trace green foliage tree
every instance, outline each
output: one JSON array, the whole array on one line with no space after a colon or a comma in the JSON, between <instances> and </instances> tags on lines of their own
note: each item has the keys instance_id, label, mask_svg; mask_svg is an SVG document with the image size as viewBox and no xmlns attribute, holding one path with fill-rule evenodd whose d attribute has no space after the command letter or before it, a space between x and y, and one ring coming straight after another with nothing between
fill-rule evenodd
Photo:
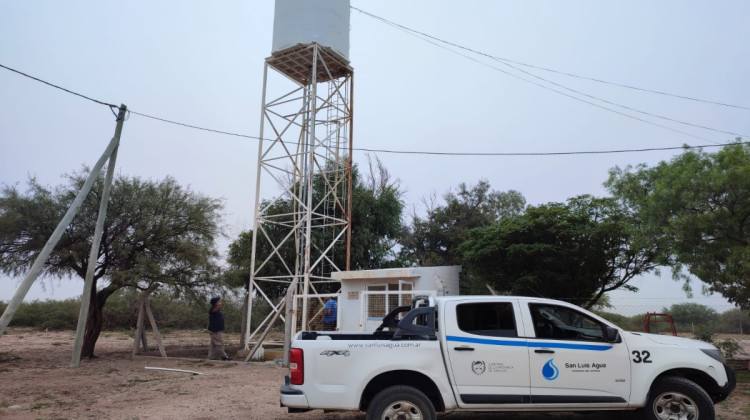
<instances>
[{"instance_id":1,"label":"green foliage tree","mask_svg":"<svg viewBox=\"0 0 750 420\"><path fill-rule=\"evenodd\" d=\"M396 250L401 233L404 229L401 219L404 205L402 199L404 191L399 180L393 178L380 160L376 158L376 162L368 161L368 171L364 176L360 176L356 167L353 175L354 185L352 194L351 257L350 270L362 270L401 266L405 264L400 255ZM344 258L341 258L341 267L345 267Z\"/></svg>"},{"instance_id":2,"label":"green foliage tree","mask_svg":"<svg viewBox=\"0 0 750 420\"><path fill-rule=\"evenodd\" d=\"M461 257L457 250L460 244L465 241L471 229L485 226L522 213L526 204L525 198L520 192L512 190L505 192L494 191L487 180L480 180L476 186L469 186L462 182L455 193L451 191L444 195L445 205L429 208L426 217L412 216L412 225L402 236L403 252L407 257L420 266L458 265Z\"/></svg>"},{"instance_id":3,"label":"green foliage tree","mask_svg":"<svg viewBox=\"0 0 750 420\"><path fill-rule=\"evenodd\" d=\"M718 327L720 318L717 311L707 306L692 302L672 304L669 308L665 308L661 311L669 314L673 317L677 331L697 331L698 328L709 331L715 331Z\"/></svg>"},{"instance_id":4,"label":"green foliage tree","mask_svg":"<svg viewBox=\"0 0 750 420\"><path fill-rule=\"evenodd\" d=\"M731 333L750 334L750 312L736 308L720 314L720 320L721 326L720 331L724 333Z\"/></svg>"},{"instance_id":5,"label":"green foliage tree","mask_svg":"<svg viewBox=\"0 0 750 420\"><path fill-rule=\"evenodd\" d=\"M657 244L659 251L658 262L672 267L675 278L684 280L686 290L690 290L690 274L701 280L706 286L707 291L719 293L742 308L750 310L750 145L737 143L724 147L715 153L708 153L701 150L687 150L669 162L662 162L650 169L644 165L622 169L617 167L611 170L607 186L614 196L635 210L643 222L641 242Z\"/></svg>"},{"instance_id":6,"label":"green foliage tree","mask_svg":"<svg viewBox=\"0 0 750 420\"><path fill-rule=\"evenodd\" d=\"M645 314L636 315L632 316L626 316L619 314L610 312L595 310L594 312L598 315L604 318L622 328L627 331L643 331L643 321Z\"/></svg>"},{"instance_id":7,"label":"green foliage tree","mask_svg":"<svg viewBox=\"0 0 750 420\"><path fill-rule=\"evenodd\" d=\"M400 265L399 256L395 250L398 238L402 230L401 217L403 206L401 199L403 191L398 180L393 180L380 161L369 163L369 172L363 177L355 165L353 172L350 270L373 269ZM246 286L249 280L252 252L252 231L245 231L240 234L237 239L230 244L227 262L229 266L226 275L227 283L234 287ZM279 258L271 258L261 269L260 276L283 276L286 272ZM263 205L269 207L267 215L289 214L292 210L293 200L287 199L271 203L266 201ZM274 244L281 243L281 239L290 232L288 227L277 224L267 224L265 229ZM278 251L285 261L293 267L296 253L292 241L287 241ZM264 285L264 291L272 297L279 297L285 293L287 284L279 283L274 285ZM258 256L268 256L271 252L270 242L259 238L256 242ZM339 251L331 256L334 264L342 270L347 266L345 252ZM314 232L313 237L313 246L321 250L330 238ZM314 184L315 190L314 194L323 194L324 186L319 177ZM325 284L318 287L320 292L330 291ZM320 267L315 275L326 275ZM255 261L259 266L262 261Z\"/></svg>"},{"instance_id":8,"label":"green foliage tree","mask_svg":"<svg viewBox=\"0 0 750 420\"><path fill-rule=\"evenodd\" d=\"M573 302L587 308L595 305L606 292L621 288L638 290L627 283L634 277L655 269L652 251L648 249L639 249L632 246L633 230L638 222L611 198L596 198L584 195L568 200L567 204L553 203L527 208L525 214L506 218L489 226L471 230L467 241L458 248L463 253L465 268L482 284L488 284L497 290L512 294L549 297Z\"/></svg>"},{"instance_id":9,"label":"green foliage tree","mask_svg":"<svg viewBox=\"0 0 750 420\"><path fill-rule=\"evenodd\" d=\"M224 274L224 279L229 287L234 288L246 287L250 276L250 272L252 245L252 239L253 233L251 229L240 233L237 238L229 246L227 258L228 268Z\"/></svg>"},{"instance_id":10,"label":"green foliage tree","mask_svg":"<svg viewBox=\"0 0 750 420\"><path fill-rule=\"evenodd\" d=\"M108 298L119 289L128 288L144 290L154 283L164 284L175 294L195 294L216 280L218 270L214 240L219 234L221 202L184 188L171 178L156 182L122 176L117 176L113 183L94 280L82 352L82 356L93 357L96 342L102 329L102 311ZM13 275L21 275L27 271L79 191L87 176L85 170L67 176L67 184L52 189L40 184L33 178L29 180L27 192L21 192L14 186L4 186L0 194L0 271ZM103 182L101 175L45 265L43 274L60 277L74 276L85 277Z\"/></svg>"}]
</instances>

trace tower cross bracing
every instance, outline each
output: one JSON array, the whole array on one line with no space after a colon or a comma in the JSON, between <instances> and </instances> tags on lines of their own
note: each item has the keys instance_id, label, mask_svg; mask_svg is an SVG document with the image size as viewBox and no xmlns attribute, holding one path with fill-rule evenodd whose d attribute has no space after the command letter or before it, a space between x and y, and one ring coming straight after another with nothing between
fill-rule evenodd
<instances>
[{"instance_id":1,"label":"tower cross bracing","mask_svg":"<svg viewBox=\"0 0 750 420\"><path fill-rule=\"evenodd\" d=\"M330 277L331 272L348 270L349 261L352 167L352 106L353 72L347 60L329 48L311 43L297 45L274 53L266 59L264 74L263 97L259 145L252 252L245 337L246 350L254 333L249 333L252 298L256 294L263 297L278 311L281 305L269 298L284 287L287 295L317 293L316 284L334 282ZM299 318L290 304L286 305L287 337L295 328L307 329L307 302L305 298ZM275 197L261 200L261 192L274 188Z\"/></svg>"}]
</instances>

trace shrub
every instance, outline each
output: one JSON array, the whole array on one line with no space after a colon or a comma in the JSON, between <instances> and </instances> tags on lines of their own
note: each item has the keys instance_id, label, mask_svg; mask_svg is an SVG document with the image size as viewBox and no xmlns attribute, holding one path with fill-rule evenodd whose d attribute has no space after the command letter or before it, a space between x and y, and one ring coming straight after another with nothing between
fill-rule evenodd
<instances>
[{"instance_id":1,"label":"shrub","mask_svg":"<svg viewBox=\"0 0 750 420\"><path fill-rule=\"evenodd\" d=\"M696 339L710 343L716 346L724 355L726 359L733 359L735 355L741 352L741 348L738 342L732 338L728 338L721 340L717 339L716 333L701 326L696 333L695 337Z\"/></svg>"},{"instance_id":2,"label":"shrub","mask_svg":"<svg viewBox=\"0 0 750 420\"><path fill-rule=\"evenodd\" d=\"M75 329L77 325L77 321L80 309L80 299L68 299L60 301L51 300L41 301L23 302L19 307L9 325L11 326L28 327L42 330L51 329L56 330ZM8 304L2 304L3 313Z\"/></svg>"},{"instance_id":3,"label":"shrub","mask_svg":"<svg viewBox=\"0 0 750 420\"><path fill-rule=\"evenodd\" d=\"M157 325L160 330L183 330L188 329L197 330L206 329L208 320L209 297L195 299L172 296L169 291L157 291L150 296L149 301ZM10 326L29 327L37 329L76 330L80 306L80 299L57 300L23 302L11 321ZM137 324L138 304L141 295L140 291L120 289L108 299L103 309L103 330L134 330ZM237 333L241 331L243 298L227 296L223 298L223 309L227 331ZM261 298L256 298L253 303L252 329L257 328L270 311L270 306ZM0 302L0 314L5 311L8 303ZM148 318L144 317L145 325L150 328Z\"/></svg>"}]
</instances>

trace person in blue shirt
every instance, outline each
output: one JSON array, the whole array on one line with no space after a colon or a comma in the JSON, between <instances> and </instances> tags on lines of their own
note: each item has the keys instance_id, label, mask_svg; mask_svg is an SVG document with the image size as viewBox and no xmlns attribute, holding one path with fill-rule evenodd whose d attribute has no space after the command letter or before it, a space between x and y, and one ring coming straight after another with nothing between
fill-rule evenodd
<instances>
[{"instance_id":1,"label":"person in blue shirt","mask_svg":"<svg viewBox=\"0 0 750 420\"><path fill-rule=\"evenodd\" d=\"M221 360L230 360L230 358L225 351L224 340L224 336L225 326L223 313L220 311L223 305L220 297L216 296L210 300L211 308L209 311L209 321L208 328L210 336L208 359L215 359L215 354L217 350L221 355Z\"/></svg>"},{"instance_id":2,"label":"person in blue shirt","mask_svg":"<svg viewBox=\"0 0 750 420\"><path fill-rule=\"evenodd\" d=\"M325 307L323 313L323 322L324 330L331 331L336 329L337 313L337 301L333 298L329 296L326 301Z\"/></svg>"}]
</instances>

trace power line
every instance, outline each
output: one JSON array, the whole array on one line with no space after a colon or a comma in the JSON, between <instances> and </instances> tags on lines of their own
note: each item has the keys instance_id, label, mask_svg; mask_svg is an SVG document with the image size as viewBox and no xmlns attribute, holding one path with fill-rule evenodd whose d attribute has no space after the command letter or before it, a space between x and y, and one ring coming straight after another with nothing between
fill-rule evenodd
<instances>
[{"instance_id":1,"label":"power line","mask_svg":"<svg viewBox=\"0 0 750 420\"><path fill-rule=\"evenodd\" d=\"M141 116L147 118L171 124L182 126L189 128L194 129L226 135L259 140L268 141L271 139L265 139L258 137L247 135L229 132L207 128L179 122L166 119L145 114L129 110L130 113Z\"/></svg>"},{"instance_id":2,"label":"power line","mask_svg":"<svg viewBox=\"0 0 750 420\"><path fill-rule=\"evenodd\" d=\"M380 21L407 31L412 32L439 42L499 61L510 63L571 77L624 88L646 92L688 100L716 105L741 109L750 110L750 107L748 107L701 99L649 89L618 83L590 77L578 75L548 68L525 63L491 55L448 41L433 36L396 23L352 6L349 7L354 10Z\"/></svg>"},{"instance_id":3,"label":"power line","mask_svg":"<svg viewBox=\"0 0 750 420\"><path fill-rule=\"evenodd\" d=\"M734 144L748 144L748 142L735 142L731 143L691 146L687 145L657 148L622 149L595 151L551 152L449 152L427 151L415 151L382 149L360 148L352 148L353 151L376 153L395 154L418 155L449 156L472 156L476 157L489 156L553 156L576 155L605 154L635 153L642 152L694 149L721 147ZM157 117L133 111L128 111L133 114L171 124L204 131L262 141L276 141L273 139L265 138L202 127ZM298 144L295 142L287 142L290 144Z\"/></svg>"},{"instance_id":4,"label":"power line","mask_svg":"<svg viewBox=\"0 0 750 420\"><path fill-rule=\"evenodd\" d=\"M605 110L641 122L658 127L700 140L719 144L708 139L667 126L647 120L619 111L607 107L572 95L552 88L542 84L525 78L476 59L463 53L451 50L445 46L431 40L420 38L424 41L436 46L436 47L446 49L446 50L482 65L510 76L570 98ZM407 31L407 33L419 38L419 36L413 33Z\"/></svg>"},{"instance_id":5,"label":"power line","mask_svg":"<svg viewBox=\"0 0 750 420\"><path fill-rule=\"evenodd\" d=\"M445 152L423 151L400 151L380 149L356 148L353 150L376 153L403 154L426 155L451 156L544 156L584 155L601 154L612 154L631 153L674 150L697 149L717 147L721 147L738 144L744 145L750 143L741 141L730 143L691 146L689 145L657 148L623 149L617 150L585 151L557 152Z\"/></svg>"},{"instance_id":6,"label":"power line","mask_svg":"<svg viewBox=\"0 0 750 420\"><path fill-rule=\"evenodd\" d=\"M551 84L587 97L615 106L635 112L661 119L681 124L703 129L736 136L742 136L742 134L726 131L679 120L644 111L603 99L585 93L562 85L557 83L543 78L534 74L518 68L504 62L504 64L523 73Z\"/></svg>"},{"instance_id":7,"label":"power line","mask_svg":"<svg viewBox=\"0 0 750 420\"><path fill-rule=\"evenodd\" d=\"M104 105L110 107L110 109L115 108L119 107L116 105L97 100L81 94L48 82L32 76L4 65L0 64L0 68L1 67L36 81L47 85L63 91L99 104Z\"/></svg>"},{"instance_id":8,"label":"power line","mask_svg":"<svg viewBox=\"0 0 750 420\"><path fill-rule=\"evenodd\" d=\"M656 148L622 149L594 151L548 152L453 152L419 151L361 148L353 148L354 151L377 153L416 155L455 156L474 156L478 157L487 156L554 156L577 155L606 154L633 153L657 151L664 151L686 149L698 149L724 146L738 144L750 144L750 143L738 141L730 143L693 146L686 145L680 146ZM265 138L203 127L154 116L130 110L127 111L132 114L166 123L202 131L231 136L263 141L276 141L273 139ZM1 67L42 83L64 91L68 93L111 108L117 106L88 97L37 78L0 64Z\"/></svg>"},{"instance_id":9,"label":"power line","mask_svg":"<svg viewBox=\"0 0 750 420\"><path fill-rule=\"evenodd\" d=\"M679 120L640 110L603 99L594 96L562 85L513 66L501 59L488 54L441 39L410 28L369 13L355 7L350 8L404 31L440 48L444 48L453 53L510 76L581 102L642 122L698 139L711 142L711 140L656 123L585 100L524 78L512 73L503 70L456 51L450 49L436 43L437 42L455 47L472 53L490 58L513 69L550 84L595 100L631 111L677 123L707 130L735 136L748 136L743 134L726 131Z\"/></svg>"},{"instance_id":10,"label":"power line","mask_svg":"<svg viewBox=\"0 0 750 420\"><path fill-rule=\"evenodd\" d=\"M523 66L571 77L624 88L672 97L687 100L705 103L715 105L740 109L750 110L750 107L748 107L701 99L680 95L644 88L613 82L612 82L590 77L577 75L570 73L533 65L502 58L496 57L494 59Z\"/></svg>"}]
</instances>

